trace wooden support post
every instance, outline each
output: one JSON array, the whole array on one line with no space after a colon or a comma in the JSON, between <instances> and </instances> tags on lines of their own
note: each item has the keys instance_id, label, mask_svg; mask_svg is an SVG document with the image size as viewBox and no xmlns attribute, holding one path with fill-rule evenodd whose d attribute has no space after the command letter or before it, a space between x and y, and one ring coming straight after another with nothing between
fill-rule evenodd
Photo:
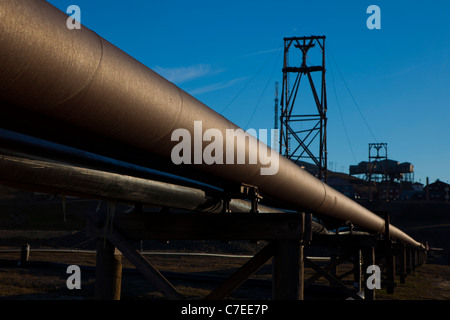
<instances>
[{"instance_id":1,"label":"wooden support post","mask_svg":"<svg viewBox=\"0 0 450 320\"><path fill-rule=\"evenodd\" d=\"M417 250L417 265L419 268L422 264L422 251L419 247Z\"/></svg>"},{"instance_id":2,"label":"wooden support post","mask_svg":"<svg viewBox=\"0 0 450 320\"><path fill-rule=\"evenodd\" d=\"M395 258L392 246L392 243L390 235L390 217L388 212L385 212L385 246L384 250L385 250L386 274L386 281L387 293L392 294L394 293L395 283Z\"/></svg>"},{"instance_id":3,"label":"wooden support post","mask_svg":"<svg viewBox=\"0 0 450 320\"><path fill-rule=\"evenodd\" d=\"M303 232L303 241L308 244L309 243L311 242L313 237L312 224L312 214L310 213L305 213L304 216L304 229L302 230Z\"/></svg>"},{"instance_id":4,"label":"wooden support post","mask_svg":"<svg viewBox=\"0 0 450 320\"><path fill-rule=\"evenodd\" d=\"M404 285L406 281L405 280L407 274L406 259L407 259L406 254L406 249L404 244L401 244L399 251L399 259L400 257L399 266L400 283Z\"/></svg>"},{"instance_id":5,"label":"wooden support post","mask_svg":"<svg viewBox=\"0 0 450 320\"><path fill-rule=\"evenodd\" d=\"M419 248L416 248L416 267L420 267L420 252Z\"/></svg>"},{"instance_id":6,"label":"wooden support post","mask_svg":"<svg viewBox=\"0 0 450 320\"><path fill-rule=\"evenodd\" d=\"M362 267L361 262L362 264L362 258L361 249L360 249L355 250L353 265L354 287L354 288L361 292L362 288L362 282L361 277Z\"/></svg>"},{"instance_id":7,"label":"wooden support post","mask_svg":"<svg viewBox=\"0 0 450 320\"><path fill-rule=\"evenodd\" d=\"M386 253L386 290L388 294L394 294L394 289L396 285L395 280L395 257L392 252L390 252Z\"/></svg>"},{"instance_id":8,"label":"wooden support post","mask_svg":"<svg viewBox=\"0 0 450 320\"><path fill-rule=\"evenodd\" d=\"M412 251L410 246L407 246L406 249L406 271L408 275L411 275L412 271Z\"/></svg>"},{"instance_id":9,"label":"wooden support post","mask_svg":"<svg viewBox=\"0 0 450 320\"><path fill-rule=\"evenodd\" d=\"M425 263L426 259L426 253L425 249L421 248L419 250L419 258L420 256L419 262L419 266L421 266Z\"/></svg>"},{"instance_id":10,"label":"wooden support post","mask_svg":"<svg viewBox=\"0 0 450 320\"><path fill-rule=\"evenodd\" d=\"M122 264L122 260L120 252L106 239L97 239L97 246L96 269L95 292L95 298L99 300L120 300L121 292Z\"/></svg>"},{"instance_id":11,"label":"wooden support post","mask_svg":"<svg viewBox=\"0 0 450 320\"><path fill-rule=\"evenodd\" d=\"M334 264L330 271L329 272L333 277L337 277L339 264ZM332 253L331 255L331 259L334 260L340 260L340 256L335 253ZM330 285L333 285L331 281L330 280Z\"/></svg>"},{"instance_id":12,"label":"wooden support post","mask_svg":"<svg viewBox=\"0 0 450 320\"><path fill-rule=\"evenodd\" d=\"M184 299L184 296L178 292L166 278L148 261L123 237L117 232L114 229L107 232L107 239L120 250L127 259L136 266L137 269L151 282L154 287L165 295L169 299ZM101 231L104 232L104 229Z\"/></svg>"},{"instance_id":13,"label":"wooden support post","mask_svg":"<svg viewBox=\"0 0 450 320\"><path fill-rule=\"evenodd\" d=\"M98 237L102 245L104 241L109 242L113 247L117 247L126 259L127 259L143 274L155 288L165 295L169 299L184 299L184 296L178 292L164 276L141 254L134 248L130 242L111 226L105 227L102 223L101 219L95 218L87 221L87 233L94 237ZM102 263L102 259L97 260L97 264ZM97 265L97 268L100 270L104 267ZM111 255L111 249L108 249L109 255ZM99 251L102 252L101 246Z\"/></svg>"},{"instance_id":14,"label":"wooden support post","mask_svg":"<svg viewBox=\"0 0 450 320\"><path fill-rule=\"evenodd\" d=\"M273 284L272 295L274 300L304 300L304 269L303 244L298 240L275 240L275 254L273 260Z\"/></svg>"},{"instance_id":15,"label":"wooden support post","mask_svg":"<svg viewBox=\"0 0 450 320\"><path fill-rule=\"evenodd\" d=\"M375 291L377 289L370 289L367 287L367 283L368 279L371 275L367 273L367 269L370 265L374 265L376 264L375 255L375 249L373 246L369 246L364 249L363 254L363 261L364 283L364 294L365 300L375 300L376 296Z\"/></svg>"},{"instance_id":16,"label":"wooden support post","mask_svg":"<svg viewBox=\"0 0 450 320\"><path fill-rule=\"evenodd\" d=\"M28 244L24 244L21 249L21 253L20 260L18 264L20 266L25 266L29 259L30 249L30 245Z\"/></svg>"}]
</instances>

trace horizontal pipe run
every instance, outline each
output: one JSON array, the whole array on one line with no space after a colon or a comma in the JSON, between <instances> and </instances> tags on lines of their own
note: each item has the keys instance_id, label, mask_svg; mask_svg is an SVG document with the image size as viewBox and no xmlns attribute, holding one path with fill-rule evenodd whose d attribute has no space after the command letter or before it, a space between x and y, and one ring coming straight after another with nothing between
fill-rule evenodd
<instances>
[{"instance_id":1,"label":"horizontal pipe run","mask_svg":"<svg viewBox=\"0 0 450 320\"><path fill-rule=\"evenodd\" d=\"M15 157L7 155L0 155L0 182L11 186L49 193L58 193L80 197L120 201L133 204L139 203L149 205L207 212L221 212L223 205L222 199L208 196L203 190L184 186L97 170L41 160ZM231 199L229 209L233 212L250 212L251 204L247 201L240 199ZM280 213L281 211L264 206L259 206L260 212L275 213Z\"/></svg>"},{"instance_id":2,"label":"horizontal pipe run","mask_svg":"<svg viewBox=\"0 0 450 320\"><path fill-rule=\"evenodd\" d=\"M202 126L200 134L209 130L221 133L224 138L228 129L237 132L233 149L235 162L226 164L188 164L177 166L187 173L200 172L221 184L225 181L234 184L244 183L258 187L263 197L272 198L298 209L329 216L378 233L384 233L384 220L303 170L286 158L278 155L278 170L272 175L261 175L268 165L259 159L255 164L236 164L236 152L244 152L246 160L258 154L258 144L253 136L246 133L236 125L122 51L87 28L69 30L66 24L68 16L45 1L37 0L1 0L0 5L0 46L2 50L0 57L0 112L17 119L13 124L18 131L27 130L20 118L35 117L31 123L38 135L40 131L70 144L85 139L87 144L92 139L105 139L111 143L107 146L98 145L99 149L114 149L119 155L128 156L116 146L127 146L141 155L141 161L150 163L152 158L160 158L165 160L167 168L173 168L172 150L179 143L172 140L172 133L178 129L184 130L194 137L199 134L194 124L201 122ZM416 246L421 245L396 227L392 227L390 231L391 237ZM226 156L230 141L222 141L222 154ZM208 146L208 141L200 141L200 151Z\"/></svg>"},{"instance_id":3,"label":"horizontal pipe run","mask_svg":"<svg viewBox=\"0 0 450 320\"><path fill-rule=\"evenodd\" d=\"M0 154L39 159L50 159L54 162L61 162L65 164L121 174L186 186L204 190L214 194L223 191L213 186L179 176L136 165L83 150L52 142L0 128Z\"/></svg>"}]
</instances>

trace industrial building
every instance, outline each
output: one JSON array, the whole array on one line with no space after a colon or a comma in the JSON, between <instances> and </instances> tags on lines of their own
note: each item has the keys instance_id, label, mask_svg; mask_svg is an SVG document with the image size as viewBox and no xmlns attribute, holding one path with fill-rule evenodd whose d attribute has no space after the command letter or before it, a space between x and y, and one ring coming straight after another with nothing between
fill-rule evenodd
<instances>
[{"instance_id":1,"label":"industrial building","mask_svg":"<svg viewBox=\"0 0 450 320\"><path fill-rule=\"evenodd\" d=\"M350 165L350 175L365 175L367 181L369 180L369 176L372 175L372 181L379 181L381 176L387 176L391 182L395 180L413 182L414 177L413 175L414 171L414 167L411 163L407 162L400 163L394 160L386 159L387 160L368 162L364 161L359 163L358 165Z\"/></svg>"},{"instance_id":2,"label":"industrial building","mask_svg":"<svg viewBox=\"0 0 450 320\"><path fill-rule=\"evenodd\" d=\"M437 179L434 183L432 183L425 187L425 191L426 195L429 200L440 201L444 201L448 202L449 200L450 185Z\"/></svg>"}]
</instances>

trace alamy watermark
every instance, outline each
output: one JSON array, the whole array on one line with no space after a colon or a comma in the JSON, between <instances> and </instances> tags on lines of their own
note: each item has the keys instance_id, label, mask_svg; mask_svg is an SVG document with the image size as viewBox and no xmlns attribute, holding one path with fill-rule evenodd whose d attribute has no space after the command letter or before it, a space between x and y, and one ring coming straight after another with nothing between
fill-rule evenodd
<instances>
[{"instance_id":1,"label":"alamy watermark","mask_svg":"<svg viewBox=\"0 0 450 320\"><path fill-rule=\"evenodd\" d=\"M75 5L71 5L67 8L66 13L71 14L67 20L66 23L68 29L81 29L81 10L79 6Z\"/></svg>"},{"instance_id":2,"label":"alamy watermark","mask_svg":"<svg viewBox=\"0 0 450 320\"><path fill-rule=\"evenodd\" d=\"M371 30L376 29L381 29L381 8L377 5L371 5L367 7L366 13L371 15L367 19L366 24L367 28ZM79 6L75 5L71 5L67 8L66 13L70 15L66 22L67 28L70 29L81 29L81 10Z\"/></svg>"},{"instance_id":3,"label":"alamy watermark","mask_svg":"<svg viewBox=\"0 0 450 320\"><path fill-rule=\"evenodd\" d=\"M224 133L218 129L210 128L203 132L203 125L202 121L194 121L193 137L187 129L182 128L176 129L172 132L171 140L180 142L172 148L171 155L172 162L177 165L182 164L261 164L260 175L274 175L278 172L279 166L279 155L276 142L274 150L267 146L267 129L259 129L258 132L254 129L249 129L245 131L242 129L226 129ZM271 129L271 133L272 141L276 141L278 136L278 129ZM204 142L209 142L204 148L203 147Z\"/></svg>"},{"instance_id":4,"label":"alamy watermark","mask_svg":"<svg viewBox=\"0 0 450 320\"><path fill-rule=\"evenodd\" d=\"M375 265L369 265L366 270L366 274L370 274L366 281L366 285L367 289L372 290L377 289L381 289L381 271L379 266ZM81 289L81 271L79 265L69 265L67 268L66 273L71 275L66 279L66 285L69 290L77 289Z\"/></svg>"},{"instance_id":5,"label":"alamy watermark","mask_svg":"<svg viewBox=\"0 0 450 320\"><path fill-rule=\"evenodd\" d=\"M69 265L67 268L66 273L71 274L68 278L66 282L66 285L69 290L77 289L81 289L81 271L79 266L77 265Z\"/></svg>"},{"instance_id":6,"label":"alamy watermark","mask_svg":"<svg viewBox=\"0 0 450 320\"><path fill-rule=\"evenodd\" d=\"M371 265L367 267L366 273L371 275L367 278L366 282L366 286L369 290L380 289L381 289L381 272L380 268L376 265Z\"/></svg>"},{"instance_id":7,"label":"alamy watermark","mask_svg":"<svg viewBox=\"0 0 450 320\"><path fill-rule=\"evenodd\" d=\"M371 5L367 8L366 12L367 14L371 14L368 18L366 22L366 24L367 28L371 30L376 29L381 29L381 10L379 6L375 5Z\"/></svg>"}]
</instances>

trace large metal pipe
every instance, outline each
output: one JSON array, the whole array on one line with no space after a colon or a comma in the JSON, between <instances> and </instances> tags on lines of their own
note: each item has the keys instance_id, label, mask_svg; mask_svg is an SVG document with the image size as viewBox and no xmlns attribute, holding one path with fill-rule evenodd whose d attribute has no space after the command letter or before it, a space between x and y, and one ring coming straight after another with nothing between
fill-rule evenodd
<instances>
[{"instance_id":1,"label":"large metal pipe","mask_svg":"<svg viewBox=\"0 0 450 320\"><path fill-rule=\"evenodd\" d=\"M0 154L9 155L34 159L50 160L54 162L59 162L78 167L82 167L136 177L190 187L206 191L210 194L218 194L223 192L223 190L213 186L190 179L145 167L103 156L83 150L52 142L0 128ZM2 176L0 173L0 180Z\"/></svg>"},{"instance_id":2,"label":"large metal pipe","mask_svg":"<svg viewBox=\"0 0 450 320\"><path fill-rule=\"evenodd\" d=\"M56 162L39 158L32 155L10 155L0 154L0 183L14 187L48 193L57 193L79 197L101 199L132 204L139 204L215 213L221 212L223 207L223 200L215 194L209 194L201 189L180 185L98 170ZM240 199L231 199L230 204L230 210L234 212L250 212L251 204L247 201ZM282 211L260 205L260 211L266 213L280 213Z\"/></svg>"},{"instance_id":3,"label":"large metal pipe","mask_svg":"<svg viewBox=\"0 0 450 320\"><path fill-rule=\"evenodd\" d=\"M73 135L88 137L101 137L120 145L127 145L151 158L159 157L171 164L171 152L176 142L170 140L174 129L185 128L195 137L194 121L202 121L203 132L209 129L219 130L224 136L227 129L238 130L237 126L85 27L69 30L66 23L68 16L45 1L35 0L2 0L0 4L0 68L2 75L0 79L0 108L2 113L17 119L26 115L37 116L34 126L45 131L58 130L55 134L76 140ZM290 161L281 157L278 172L273 175L261 175L261 169L265 166L259 161L255 164L211 164L186 165L182 168L188 172L194 169L212 176L217 180L251 184L259 187L262 194L294 206L333 217L376 232L384 233L384 220L320 181ZM238 138L234 150L245 150L246 158L258 152L257 148ZM391 236L413 245L421 245L399 229L391 227ZM14 123L19 131L21 122ZM249 136L241 132L238 137ZM209 142L202 142L203 149ZM226 154L226 142L222 150Z\"/></svg>"},{"instance_id":4,"label":"large metal pipe","mask_svg":"<svg viewBox=\"0 0 450 320\"><path fill-rule=\"evenodd\" d=\"M211 193L202 189L111 172L52 161L30 154L13 155L0 153L0 183L22 189L29 189L35 191L47 193L57 193L65 195L106 200L123 203L147 205L166 208L190 210L197 212L222 213L224 199L216 192ZM229 210L234 213L249 213L253 207L249 201L242 199L231 199L228 206ZM312 233L327 234L328 232L324 226L312 220ZM283 211L262 205L258 205L259 213L273 213L282 214Z\"/></svg>"}]
</instances>

